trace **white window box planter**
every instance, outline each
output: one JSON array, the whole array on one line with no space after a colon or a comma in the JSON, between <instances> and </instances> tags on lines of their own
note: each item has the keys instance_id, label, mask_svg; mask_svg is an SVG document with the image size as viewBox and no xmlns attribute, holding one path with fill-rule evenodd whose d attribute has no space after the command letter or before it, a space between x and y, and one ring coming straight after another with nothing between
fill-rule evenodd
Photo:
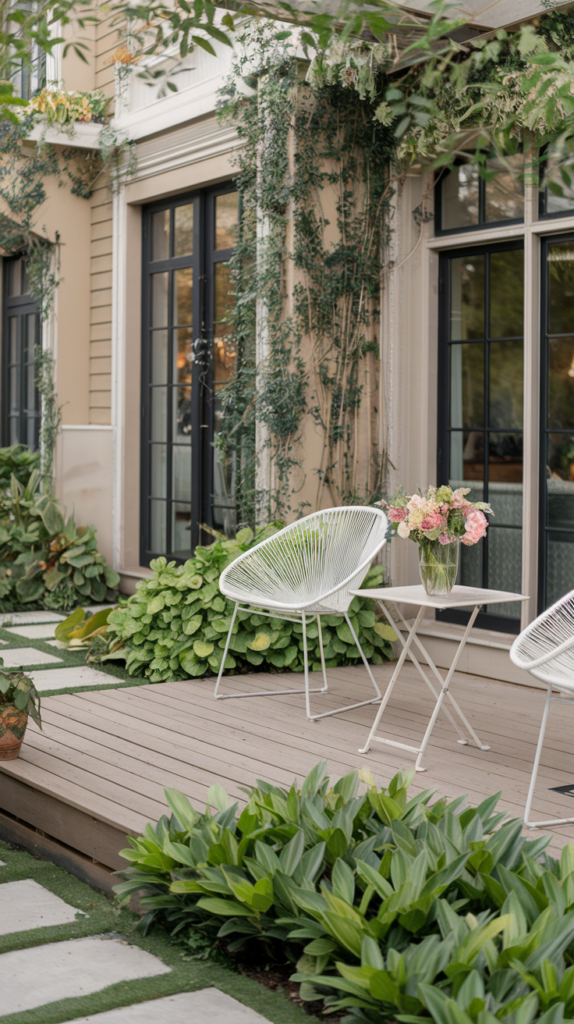
<instances>
[{"instance_id":1,"label":"white window box planter","mask_svg":"<svg viewBox=\"0 0 574 1024\"><path fill-rule=\"evenodd\" d=\"M75 122L73 135L54 127L48 128L46 132L43 124L37 124L29 134L28 141L38 142L42 140L50 144L89 149L99 149L99 136L104 125L100 123Z\"/></svg>"}]
</instances>

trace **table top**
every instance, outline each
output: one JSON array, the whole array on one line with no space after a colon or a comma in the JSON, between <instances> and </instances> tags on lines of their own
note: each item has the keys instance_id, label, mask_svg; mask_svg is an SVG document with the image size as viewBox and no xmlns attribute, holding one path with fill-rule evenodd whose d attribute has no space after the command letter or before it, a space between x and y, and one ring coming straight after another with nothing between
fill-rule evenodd
<instances>
[{"instance_id":1,"label":"table top","mask_svg":"<svg viewBox=\"0 0 574 1024\"><path fill-rule=\"evenodd\" d=\"M356 596L367 597L379 600L440 609L474 606L488 604L488 605L528 600L529 596L510 592L461 586L454 586L449 594L444 596L429 596L420 584L412 586L376 588L351 591Z\"/></svg>"}]
</instances>

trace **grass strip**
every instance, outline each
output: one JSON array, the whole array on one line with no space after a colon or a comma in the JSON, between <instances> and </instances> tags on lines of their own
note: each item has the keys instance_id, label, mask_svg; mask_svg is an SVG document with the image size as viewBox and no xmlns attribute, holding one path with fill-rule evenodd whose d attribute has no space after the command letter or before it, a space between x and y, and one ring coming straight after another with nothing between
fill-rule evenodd
<instances>
[{"instance_id":1,"label":"grass strip","mask_svg":"<svg viewBox=\"0 0 574 1024\"><path fill-rule=\"evenodd\" d=\"M171 974L115 984L90 995L57 1001L38 1008L1 1017L2 1024L61 1024L72 1019L160 997L214 986L253 1009L274 1024L308 1024L309 1018L300 1007L294 1006L283 992L271 990L210 960L189 960L181 947L172 943L167 933L157 927L145 938L135 931L139 918L129 910L117 907L112 901L50 862L40 860L25 852L17 851L0 841L0 857L7 865L0 868L0 883L31 878L88 916L68 924L38 929L0 937L0 953L96 934L117 933L135 945L156 956L171 968ZM22 985L33 984L33 971L31 977L22 979Z\"/></svg>"}]
</instances>

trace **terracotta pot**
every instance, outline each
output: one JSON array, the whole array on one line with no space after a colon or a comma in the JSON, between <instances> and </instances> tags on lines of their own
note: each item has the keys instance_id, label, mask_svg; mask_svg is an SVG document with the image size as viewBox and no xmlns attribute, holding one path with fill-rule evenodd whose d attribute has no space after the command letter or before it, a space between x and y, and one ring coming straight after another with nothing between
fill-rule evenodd
<instances>
[{"instance_id":1,"label":"terracotta pot","mask_svg":"<svg viewBox=\"0 0 574 1024\"><path fill-rule=\"evenodd\" d=\"M0 739L0 761L17 759L23 741L28 719L28 711L20 711L14 705L8 704L4 705L0 704L0 732L4 732Z\"/></svg>"}]
</instances>

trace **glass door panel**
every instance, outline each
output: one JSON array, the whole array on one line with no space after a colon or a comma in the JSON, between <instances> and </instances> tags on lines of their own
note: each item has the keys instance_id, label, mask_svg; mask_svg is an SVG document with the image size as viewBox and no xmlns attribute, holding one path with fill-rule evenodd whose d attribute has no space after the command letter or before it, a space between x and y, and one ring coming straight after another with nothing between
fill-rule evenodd
<instances>
[{"instance_id":1,"label":"glass door panel","mask_svg":"<svg viewBox=\"0 0 574 1024\"><path fill-rule=\"evenodd\" d=\"M2 439L4 444L21 444L36 448L39 442L40 414L40 400L36 384L36 346L41 344L40 321L36 302L30 293L30 286L24 257L4 259L4 308L2 353L3 365L3 406Z\"/></svg>"},{"instance_id":2,"label":"glass door panel","mask_svg":"<svg viewBox=\"0 0 574 1024\"><path fill-rule=\"evenodd\" d=\"M542 439L541 444L541 506L540 591L539 595L540 611L572 589L574 578L574 240L571 236L558 239L546 239L543 244L543 288L541 386Z\"/></svg>"},{"instance_id":3,"label":"glass door panel","mask_svg":"<svg viewBox=\"0 0 574 1024\"><path fill-rule=\"evenodd\" d=\"M461 546L459 584L511 591L521 590L523 431L523 249L514 245L441 256L441 288L443 300L441 319L441 366L439 374L439 482L470 489L469 500L490 502L494 510L486 539L474 547ZM517 632L520 613L518 604L483 609L477 623L483 627ZM467 613L456 613L445 617L460 621Z\"/></svg>"},{"instance_id":4,"label":"glass door panel","mask_svg":"<svg viewBox=\"0 0 574 1024\"><path fill-rule=\"evenodd\" d=\"M235 530L234 476L222 462L214 444L221 415L218 393L228 381L234 365L234 349L227 317L233 293L229 262L238 235L238 194L220 189L155 205L144 212L144 257L143 276L144 310L142 374L144 425L142 444L142 522L141 555L143 563L160 554L182 561L189 558L201 538L201 525L214 526L229 534Z\"/></svg>"}]
</instances>

